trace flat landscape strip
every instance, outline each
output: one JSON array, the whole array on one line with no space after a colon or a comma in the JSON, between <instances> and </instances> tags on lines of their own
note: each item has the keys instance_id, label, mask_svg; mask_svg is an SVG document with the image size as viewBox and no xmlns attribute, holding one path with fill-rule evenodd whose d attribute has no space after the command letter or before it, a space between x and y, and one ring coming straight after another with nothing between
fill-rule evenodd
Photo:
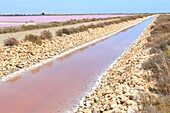
<instances>
[{"instance_id":1,"label":"flat landscape strip","mask_svg":"<svg viewBox=\"0 0 170 113\"><path fill-rule=\"evenodd\" d=\"M63 28L67 28L76 27L74 28L84 25L86 26L92 24L96 24L100 23L107 22L115 20L118 20L116 19L112 19L110 20L103 20L97 21L87 22L70 25L66 25L57 27L44 28L40 29L35 29L27 31L21 31L13 33L10 33L0 34L0 47L3 46L3 41L8 38L10 37L14 37L18 40L20 41L24 39L25 35L30 34L39 35L42 31L47 30L49 30L54 36L56 31L61 29Z\"/></svg>"},{"instance_id":2,"label":"flat landscape strip","mask_svg":"<svg viewBox=\"0 0 170 113\"><path fill-rule=\"evenodd\" d=\"M0 25L0 34L13 33L25 31L27 31L39 29L43 29L46 28L44 29L55 27L70 25L79 24L81 23L92 22L106 20L110 20L118 18L121 18L119 17L110 17L106 18L99 18L87 19L89 18L85 19L73 19L66 21L61 22L55 21L42 23L38 23L33 21L28 21L24 23L25 22L7 22L9 21L5 22L9 24L12 23L10 24L14 23L12 24L19 24L17 25L21 24L21 26L12 27L8 26L10 27L2 27L1 29L1 24ZM1 22L0 20L0 23L6 23L4 22Z\"/></svg>"},{"instance_id":3,"label":"flat landscape strip","mask_svg":"<svg viewBox=\"0 0 170 113\"><path fill-rule=\"evenodd\" d=\"M57 22L63 21L67 21L72 19L72 20L76 19L77 20L82 19L86 19L101 18L115 17L128 16L126 15L72 15L70 16L0 16L0 22L27 22L31 21L36 22L46 22L59 21Z\"/></svg>"}]
</instances>

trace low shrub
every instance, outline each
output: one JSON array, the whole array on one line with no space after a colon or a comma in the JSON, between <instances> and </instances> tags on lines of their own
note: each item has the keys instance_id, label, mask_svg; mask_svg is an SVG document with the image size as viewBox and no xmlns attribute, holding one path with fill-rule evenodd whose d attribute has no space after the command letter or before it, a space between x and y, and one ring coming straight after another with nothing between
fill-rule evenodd
<instances>
[{"instance_id":1,"label":"low shrub","mask_svg":"<svg viewBox=\"0 0 170 113\"><path fill-rule=\"evenodd\" d=\"M45 30L40 33L40 38L44 40L47 39L51 39L52 37L52 33L49 31Z\"/></svg>"},{"instance_id":2,"label":"low shrub","mask_svg":"<svg viewBox=\"0 0 170 113\"><path fill-rule=\"evenodd\" d=\"M87 26L81 26L77 28L64 28L60 30L56 31L56 36L62 36L64 34L69 35L75 33L86 31L88 28Z\"/></svg>"},{"instance_id":3,"label":"low shrub","mask_svg":"<svg viewBox=\"0 0 170 113\"><path fill-rule=\"evenodd\" d=\"M161 42L159 45L159 48L163 51L167 50L167 46L165 42Z\"/></svg>"},{"instance_id":4,"label":"low shrub","mask_svg":"<svg viewBox=\"0 0 170 113\"><path fill-rule=\"evenodd\" d=\"M156 47L153 47L149 50L150 54L154 54L160 52Z\"/></svg>"},{"instance_id":5,"label":"low shrub","mask_svg":"<svg viewBox=\"0 0 170 113\"><path fill-rule=\"evenodd\" d=\"M95 26L99 27L103 27L101 28L105 27L105 23L100 23Z\"/></svg>"},{"instance_id":6,"label":"low shrub","mask_svg":"<svg viewBox=\"0 0 170 113\"><path fill-rule=\"evenodd\" d=\"M109 25L122 22L130 20L135 20L133 19L141 18L145 16L149 16L147 15L137 15L135 16L125 17L120 19L120 20L105 22L103 23L93 24L86 26L83 25L77 28L64 28L60 30L56 31L56 36L62 36L64 34L68 35L79 32L83 32L89 29L89 28L93 28L91 29L95 28L102 27L102 28ZM70 23L66 22L68 23L66 24L70 24L71 21L71 23L75 21L81 21L79 20L72 20L70 21L68 22ZM85 20L80 20L83 21Z\"/></svg>"},{"instance_id":7,"label":"low shrub","mask_svg":"<svg viewBox=\"0 0 170 113\"><path fill-rule=\"evenodd\" d=\"M170 23L162 23L160 24L156 26L155 25L154 31L157 32L161 32L159 33L166 31L170 29Z\"/></svg>"},{"instance_id":8,"label":"low shrub","mask_svg":"<svg viewBox=\"0 0 170 113\"><path fill-rule=\"evenodd\" d=\"M154 63L161 65L159 64L163 64L164 60L163 62L163 55L159 54L156 54L158 55L154 55L152 58L152 61L156 62Z\"/></svg>"},{"instance_id":9,"label":"low shrub","mask_svg":"<svg viewBox=\"0 0 170 113\"><path fill-rule=\"evenodd\" d=\"M150 70L150 69L154 72L158 74L161 70L164 70L165 73L166 72L165 69L164 69L164 65L163 56L160 54L158 54L153 56L147 60L145 60L142 64L142 69L146 70Z\"/></svg>"},{"instance_id":10,"label":"low shrub","mask_svg":"<svg viewBox=\"0 0 170 113\"><path fill-rule=\"evenodd\" d=\"M145 61L142 63L142 69L147 70L153 69L157 69L157 66L152 59L149 59Z\"/></svg>"},{"instance_id":11,"label":"low shrub","mask_svg":"<svg viewBox=\"0 0 170 113\"><path fill-rule=\"evenodd\" d=\"M78 31L81 32L88 30L88 27L83 25L79 27L78 26Z\"/></svg>"},{"instance_id":12,"label":"low shrub","mask_svg":"<svg viewBox=\"0 0 170 113\"><path fill-rule=\"evenodd\" d=\"M20 44L18 43L20 42L16 39L12 37L10 38L9 38L5 40L4 41L4 45L7 46L12 46Z\"/></svg>"},{"instance_id":13,"label":"low shrub","mask_svg":"<svg viewBox=\"0 0 170 113\"><path fill-rule=\"evenodd\" d=\"M88 28L93 28L91 29L96 28L98 27L95 25L95 24L91 24L86 27Z\"/></svg>"},{"instance_id":14,"label":"low shrub","mask_svg":"<svg viewBox=\"0 0 170 113\"><path fill-rule=\"evenodd\" d=\"M64 28L60 30L59 29L56 33L56 36L62 36L64 34L70 35L72 32L70 29Z\"/></svg>"},{"instance_id":15,"label":"low shrub","mask_svg":"<svg viewBox=\"0 0 170 113\"><path fill-rule=\"evenodd\" d=\"M70 35L72 32L70 29L63 28L62 31L64 34Z\"/></svg>"},{"instance_id":16,"label":"low shrub","mask_svg":"<svg viewBox=\"0 0 170 113\"><path fill-rule=\"evenodd\" d=\"M78 28L70 28L69 30L71 34L81 32L79 30L79 26Z\"/></svg>"},{"instance_id":17,"label":"low shrub","mask_svg":"<svg viewBox=\"0 0 170 113\"><path fill-rule=\"evenodd\" d=\"M26 41L30 41L39 45L43 44L42 43L41 39L38 35L28 34L30 35L26 35L24 40Z\"/></svg>"},{"instance_id":18,"label":"low shrub","mask_svg":"<svg viewBox=\"0 0 170 113\"><path fill-rule=\"evenodd\" d=\"M62 30L58 30L57 32L56 30L56 36L62 36L63 34Z\"/></svg>"}]
</instances>

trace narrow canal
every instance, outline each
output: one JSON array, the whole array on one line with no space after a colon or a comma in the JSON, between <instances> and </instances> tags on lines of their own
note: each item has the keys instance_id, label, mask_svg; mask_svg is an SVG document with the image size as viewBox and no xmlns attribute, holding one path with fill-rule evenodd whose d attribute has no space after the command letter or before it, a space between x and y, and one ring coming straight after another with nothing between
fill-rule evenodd
<instances>
[{"instance_id":1,"label":"narrow canal","mask_svg":"<svg viewBox=\"0 0 170 113\"><path fill-rule=\"evenodd\" d=\"M150 24L154 17L144 21L137 25L112 36L105 40L98 42L97 43L81 49L61 58L47 64L43 66L30 71L26 72L19 76L11 80L4 82L0 84L0 113L56 113L60 112L62 113L67 112L76 106L82 97L86 92L91 90L98 78L108 67L111 63L119 57L140 35L144 29Z\"/></svg>"}]
</instances>

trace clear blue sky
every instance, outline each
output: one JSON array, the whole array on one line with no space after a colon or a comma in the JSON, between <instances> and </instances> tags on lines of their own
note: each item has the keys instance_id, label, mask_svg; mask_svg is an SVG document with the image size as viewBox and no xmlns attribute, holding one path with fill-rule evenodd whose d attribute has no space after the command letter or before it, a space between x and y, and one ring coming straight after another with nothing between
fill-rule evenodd
<instances>
[{"instance_id":1,"label":"clear blue sky","mask_svg":"<svg viewBox=\"0 0 170 113\"><path fill-rule=\"evenodd\" d=\"M5 14L21 13L24 14L38 14L43 12L46 13L60 13L58 14L69 13L137 13L154 12L152 13L159 12L170 12L170 0L0 0L0 13Z\"/></svg>"}]
</instances>

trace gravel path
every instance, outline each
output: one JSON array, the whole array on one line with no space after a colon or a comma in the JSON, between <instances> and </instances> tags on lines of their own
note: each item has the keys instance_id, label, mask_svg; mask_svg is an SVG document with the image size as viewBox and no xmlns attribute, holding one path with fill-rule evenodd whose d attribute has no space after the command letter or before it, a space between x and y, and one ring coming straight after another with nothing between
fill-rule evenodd
<instances>
[{"instance_id":1,"label":"gravel path","mask_svg":"<svg viewBox=\"0 0 170 113\"><path fill-rule=\"evenodd\" d=\"M88 22L82 23L71 25L62 26L58 27L47 28L35 30L25 31L13 33L0 34L0 46L4 45L3 44L3 41L9 37L14 37L18 39L19 40L25 39L24 38L27 33L28 34L32 34L39 35L41 31L42 32L44 30L49 30L54 36L57 29L58 30L64 28L78 27L82 25L87 25L85 26L92 24L96 24L110 21L114 20L118 20L116 19L112 19L110 20L104 20L98 21Z\"/></svg>"}]
</instances>

